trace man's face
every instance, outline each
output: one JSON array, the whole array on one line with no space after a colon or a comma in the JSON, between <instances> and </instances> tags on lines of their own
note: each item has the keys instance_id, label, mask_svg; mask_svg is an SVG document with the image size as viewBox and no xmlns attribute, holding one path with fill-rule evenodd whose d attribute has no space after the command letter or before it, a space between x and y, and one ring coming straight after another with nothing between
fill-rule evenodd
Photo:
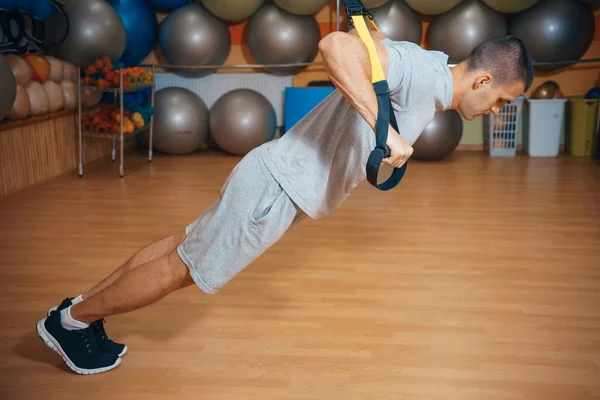
<instances>
[{"instance_id":1,"label":"man's face","mask_svg":"<svg viewBox=\"0 0 600 400\"><path fill-rule=\"evenodd\" d=\"M498 114L505 104L511 103L513 101L524 92L524 84L521 82L511 82L495 85L490 75L483 75L477 77L469 91L463 97L458 105L458 111L465 119L470 121L480 116L490 113Z\"/></svg>"}]
</instances>

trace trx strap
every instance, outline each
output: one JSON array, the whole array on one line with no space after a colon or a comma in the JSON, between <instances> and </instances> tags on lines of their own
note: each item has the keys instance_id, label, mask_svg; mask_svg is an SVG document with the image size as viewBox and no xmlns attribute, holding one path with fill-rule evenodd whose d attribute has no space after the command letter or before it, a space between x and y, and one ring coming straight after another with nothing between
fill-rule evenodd
<instances>
[{"instance_id":1,"label":"trx strap","mask_svg":"<svg viewBox=\"0 0 600 400\"><path fill-rule=\"evenodd\" d=\"M371 64L372 84L377 97L378 111L375 130L376 138L376 146L369 156L366 167L367 179L371 185L383 191L394 188L402 179L407 167L407 162L400 168L395 168L388 180L380 184L377 183L378 173L383 159L389 157L390 151L386 144L388 135L389 123L398 133L399 131L389 96L389 87L374 43L366 24L365 20L369 21L374 29L378 31L371 13L363 5L361 0L342 0L349 18L356 29L360 38L365 44L368 50Z\"/></svg>"}]
</instances>

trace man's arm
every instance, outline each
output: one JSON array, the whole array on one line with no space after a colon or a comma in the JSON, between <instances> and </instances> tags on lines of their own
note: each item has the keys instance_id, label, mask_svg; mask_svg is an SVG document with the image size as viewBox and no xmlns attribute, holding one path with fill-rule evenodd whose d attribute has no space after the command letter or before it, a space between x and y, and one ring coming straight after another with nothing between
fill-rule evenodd
<instances>
[{"instance_id":1,"label":"man's arm","mask_svg":"<svg viewBox=\"0 0 600 400\"><path fill-rule=\"evenodd\" d=\"M368 51L365 45L353 29L350 33L338 31L329 34L320 41L319 48L323 57L325 69L334 84L372 128L375 129L378 106L376 97L371 80L371 66ZM388 63L388 55L386 49L378 42L386 38L378 32L372 32L375 44L384 73L387 77Z\"/></svg>"},{"instance_id":2,"label":"man's arm","mask_svg":"<svg viewBox=\"0 0 600 400\"><path fill-rule=\"evenodd\" d=\"M348 100L362 117L371 127L375 131L378 109L377 98L371 80L371 65L367 47L353 29L351 33L347 33L339 31L331 33L320 41L319 48L323 56L325 68L331 80L337 88ZM390 150L390 156L382 161L396 168L401 167L413 153L413 149L390 125L386 144ZM384 75L388 77L388 53L384 46L379 42L385 38L380 32L371 32L375 46L379 56Z\"/></svg>"}]
</instances>

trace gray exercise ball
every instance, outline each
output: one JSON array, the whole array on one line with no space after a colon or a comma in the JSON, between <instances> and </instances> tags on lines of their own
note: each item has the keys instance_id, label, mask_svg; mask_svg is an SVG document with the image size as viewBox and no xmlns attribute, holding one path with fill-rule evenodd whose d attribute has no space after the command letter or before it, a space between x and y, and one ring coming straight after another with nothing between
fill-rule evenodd
<instances>
[{"instance_id":1,"label":"gray exercise ball","mask_svg":"<svg viewBox=\"0 0 600 400\"><path fill-rule=\"evenodd\" d=\"M211 137L221 149L233 155L244 155L253 149L273 139L276 129L276 116L274 108L266 97L256 91L248 89L236 89L226 93L217 100L210 109L210 129Z\"/></svg>"},{"instance_id":2,"label":"gray exercise ball","mask_svg":"<svg viewBox=\"0 0 600 400\"><path fill-rule=\"evenodd\" d=\"M161 25L159 33L159 42L161 51L168 63L175 65L197 66L208 65L223 65L229 54L231 47L231 39L227 23L213 15L205 8L198 4L192 3L175 10L167 16ZM179 69L177 73L184 76L202 77L215 72L218 68L211 69Z\"/></svg>"},{"instance_id":3,"label":"gray exercise ball","mask_svg":"<svg viewBox=\"0 0 600 400\"><path fill-rule=\"evenodd\" d=\"M15 76L9 62L4 58L6 57L0 55L0 94L1 92L0 101L0 120L2 120L8 115L12 108L16 98L17 90L17 85Z\"/></svg>"},{"instance_id":4,"label":"gray exercise ball","mask_svg":"<svg viewBox=\"0 0 600 400\"><path fill-rule=\"evenodd\" d=\"M444 14L434 17L428 29L428 39L431 49L441 51L448 54L450 63L457 63L467 58L477 45L492 38L506 36L508 31L505 17L485 4L480 0L464 0L463 2Z\"/></svg>"},{"instance_id":5,"label":"gray exercise ball","mask_svg":"<svg viewBox=\"0 0 600 400\"><path fill-rule=\"evenodd\" d=\"M408 5L413 9L421 14L428 15L439 15L444 13L448 11L457 5L462 1L460 0L407 0Z\"/></svg>"},{"instance_id":6,"label":"gray exercise ball","mask_svg":"<svg viewBox=\"0 0 600 400\"><path fill-rule=\"evenodd\" d=\"M274 3L280 8L284 10L293 14L302 15L314 15L324 7L329 1L327 0L306 0L302 1L292 0L274 0Z\"/></svg>"},{"instance_id":7,"label":"gray exercise ball","mask_svg":"<svg viewBox=\"0 0 600 400\"><path fill-rule=\"evenodd\" d=\"M217 17L231 23L239 23L246 20L263 5L264 0L196 0L201 2L204 7Z\"/></svg>"},{"instance_id":8,"label":"gray exercise ball","mask_svg":"<svg viewBox=\"0 0 600 400\"><path fill-rule=\"evenodd\" d=\"M107 56L114 61L120 60L126 46L126 33L124 25L120 17L114 9L104 0L83 0L68 2L65 10L68 17L68 33L65 39L60 42L67 30L67 24L61 13L56 13L47 20L44 25L44 40L43 44L48 54L58 57L78 66L86 68L97 59Z\"/></svg>"},{"instance_id":9,"label":"gray exercise ball","mask_svg":"<svg viewBox=\"0 0 600 400\"><path fill-rule=\"evenodd\" d=\"M459 144L462 138L463 128L463 122L461 116L457 111L448 109L444 111L437 111L433 120L425 129L413 145L413 154L412 158L423 161L434 161L443 159L452 153Z\"/></svg>"},{"instance_id":10,"label":"gray exercise ball","mask_svg":"<svg viewBox=\"0 0 600 400\"><path fill-rule=\"evenodd\" d=\"M250 18L247 27L247 38L248 48L253 58L260 64L283 64L312 62L318 54L318 45L321 38L319 26L314 16L307 16L295 15L283 10L272 4L266 4ZM294 66L292 67L265 67L269 72L279 75L290 75L301 71L306 66Z\"/></svg>"},{"instance_id":11,"label":"gray exercise ball","mask_svg":"<svg viewBox=\"0 0 600 400\"><path fill-rule=\"evenodd\" d=\"M419 14L409 7L404 0L392 0L382 6L371 10L376 25L383 35L392 40L397 41L407 41L420 44L422 37L422 26Z\"/></svg>"},{"instance_id":12,"label":"gray exercise ball","mask_svg":"<svg viewBox=\"0 0 600 400\"><path fill-rule=\"evenodd\" d=\"M389 0L362 0L362 2L364 6L367 10L371 11L376 8L381 7L388 3Z\"/></svg>"},{"instance_id":13,"label":"gray exercise ball","mask_svg":"<svg viewBox=\"0 0 600 400\"><path fill-rule=\"evenodd\" d=\"M539 1L537 0L483 0L486 4L495 10L502 13L517 13L522 11L530 7Z\"/></svg>"},{"instance_id":14,"label":"gray exercise ball","mask_svg":"<svg viewBox=\"0 0 600 400\"><path fill-rule=\"evenodd\" d=\"M569 0L541 0L530 8L514 16L509 24L509 33L521 39L524 43L534 61L541 62L566 61L580 59L588 50L593 40L595 31L595 20L592 8L584 2ZM562 64L536 65L536 70L543 72L556 71L571 64L564 63Z\"/></svg>"},{"instance_id":15,"label":"gray exercise ball","mask_svg":"<svg viewBox=\"0 0 600 400\"><path fill-rule=\"evenodd\" d=\"M185 88L175 87L170 87L159 90L155 93L153 147L165 153L175 155L187 154L198 150L207 142L208 134L209 112L205 102L195 93Z\"/></svg>"}]
</instances>

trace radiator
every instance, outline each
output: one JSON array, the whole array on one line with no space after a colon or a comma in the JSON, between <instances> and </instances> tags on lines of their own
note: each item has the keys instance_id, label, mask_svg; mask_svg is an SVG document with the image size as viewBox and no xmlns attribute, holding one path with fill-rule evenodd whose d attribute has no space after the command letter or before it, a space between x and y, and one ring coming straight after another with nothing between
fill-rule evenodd
<instances>
[{"instance_id":1,"label":"radiator","mask_svg":"<svg viewBox=\"0 0 600 400\"><path fill-rule=\"evenodd\" d=\"M286 87L292 87L292 76L280 76L263 73L229 73L213 74L199 78L193 78L183 77L173 73L157 73L155 79L156 91L168 87L182 87L190 90L199 95L209 108L224 94L234 89L245 88L254 90L262 94L270 101L275 111L277 119L277 125L281 128L284 124L284 92Z\"/></svg>"}]
</instances>

